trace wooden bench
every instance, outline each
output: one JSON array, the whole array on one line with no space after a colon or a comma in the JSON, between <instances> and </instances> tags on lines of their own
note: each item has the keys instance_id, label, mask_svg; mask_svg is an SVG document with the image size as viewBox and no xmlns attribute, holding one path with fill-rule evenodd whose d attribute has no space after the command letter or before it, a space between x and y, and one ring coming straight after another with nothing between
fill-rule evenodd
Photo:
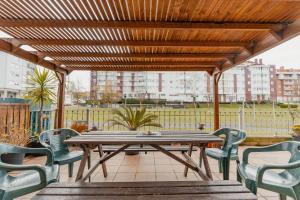
<instances>
[{"instance_id":1,"label":"wooden bench","mask_svg":"<svg viewBox=\"0 0 300 200\"><path fill-rule=\"evenodd\" d=\"M48 185L48 186L33 197L34 200L77 200L81 199L90 200L151 200L153 199L158 200L200 200L211 200L215 199L224 200L255 200L258 198L246 188L236 181L211 181L207 182L199 181L180 181L176 182L172 181L173 182L109 182L87 183L56 183Z\"/></svg>"},{"instance_id":2,"label":"wooden bench","mask_svg":"<svg viewBox=\"0 0 300 200\"><path fill-rule=\"evenodd\" d=\"M148 145L143 145L141 146L135 145L127 148L126 151L132 151L145 152L145 153L149 152L153 152L158 151L158 150ZM162 146L164 148L168 151L172 151L183 152L188 152L189 148L189 147L185 145L183 146L177 146L166 145ZM116 151L122 146L112 145L103 145L103 152L107 153L111 153ZM193 151L195 151L198 149L194 148L193 147ZM95 149L94 152L98 152L98 149Z\"/></svg>"}]
</instances>

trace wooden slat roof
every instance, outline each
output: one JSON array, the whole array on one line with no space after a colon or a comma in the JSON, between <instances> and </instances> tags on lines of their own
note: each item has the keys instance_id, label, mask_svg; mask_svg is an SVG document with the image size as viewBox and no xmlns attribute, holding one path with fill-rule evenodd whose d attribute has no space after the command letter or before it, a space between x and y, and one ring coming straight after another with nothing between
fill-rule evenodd
<instances>
[{"instance_id":1,"label":"wooden slat roof","mask_svg":"<svg viewBox=\"0 0 300 200\"><path fill-rule=\"evenodd\" d=\"M13 39L0 40L0 50L13 54L54 70L69 72L73 70L146 71L206 71L210 73L220 70L225 70L236 65L299 34L300 30L300 1L289 0L141 0L25 0L1 0L0 5L0 29L13 37ZM26 52L19 47L24 44L29 45L37 50L37 52ZM53 58L53 61L43 60L47 56Z\"/></svg>"}]
</instances>

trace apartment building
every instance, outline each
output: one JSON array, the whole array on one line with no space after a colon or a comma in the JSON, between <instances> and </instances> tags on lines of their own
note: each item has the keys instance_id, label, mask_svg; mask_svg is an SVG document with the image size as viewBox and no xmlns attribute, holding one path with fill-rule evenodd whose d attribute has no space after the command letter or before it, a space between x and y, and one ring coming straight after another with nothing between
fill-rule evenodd
<instances>
[{"instance_id":1,"label":"apartment building","mask_svg":"<svg viewBox=\"0 0 300 200\"><path fill-rule=\"evenodd\" d=\"M92 72L91 79L91 97L93 97L101 98L101 91L104 91L105 84L110 83L112 89L121 96L129 98L139 98L166 99L170 101L191 102L196 101L205 102L212 101L213 97L213 80L211 76L204 72ZM300 101L300 70L287 69L281 68L277 70L274 65L267 65L263 63L262 59L257 59L253 61L248 61L236 67L226 71L222 75L219 84L219 97L221 102L229 102L256 101L260 102L265 101ZM99 91L96 96L95 91Z\"/></svg>"},{"instance_id":2,"label":"apartment building","mask_svg":"<svg viewBox=\"0 0 300 200\"><path fill-rule=\"evenodd\" d=\"M206 93L207 88L206 84L202 84L202 79L206 78L206 73L196 72L170 72L166 73L162 72L91 72L91 99L100 99L108 85L109 85L110 90L124 98L161 99L166 99L172 101L205 101L207 92Z\"/></svg>"},{"instance_id":3,"label":"apartment building","mask_svg":"<svg viewBox=\"0 0 300 200\"><path fill-rule=\"evenodd\" d=\"M28 75L33 73L35 66L35 64L33 64L24 60L11 55L7 54L3 52L0 52L0 72L1 70L0 77L0 98L16 98L23 97L24 94L26 90L26 87L28 83Z\"/></svg>"},{"instance_id":4,"label":"apartment building","mask_svg":"<svg viewBox=\"0 0 300 200\"><path fill-rule=\"evenodd\" d=\"M262 62L262 59L257 59L254 61L248 61L236 67L226 71L221 76L219 84L219 97L221 102L230 102L253 101L259 101L257 102L266 101L276 101L276 70L275 66L271 65L267 65ZM209 89L212 93L213 88L210 87ZM211 77L211 86L213 81Z\"/></svg>"},{"instance_id":5,"label":"apartment building","mask_svg":"<svg viewBox=\"0 0 300 200\"><path fill-rule=\"evenodd\" d=\"M290 68L280 67L276 72L277 81L276 86L277 84L277 100L280 102L295 102L300 101L300 69L296 69Z\"/></svg>"}]
</instances>

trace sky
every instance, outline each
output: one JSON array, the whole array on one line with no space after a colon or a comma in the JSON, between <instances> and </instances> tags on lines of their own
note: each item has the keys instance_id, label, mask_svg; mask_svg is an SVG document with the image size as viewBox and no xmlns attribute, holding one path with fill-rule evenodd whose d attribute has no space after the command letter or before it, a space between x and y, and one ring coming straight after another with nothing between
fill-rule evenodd
<instances>
[{"instance_id":1,"label":"sky","mask_svg":"<svg viewBox=\"0 0 300 200\"><path fill-rule=\"evenodd\" d=\"M264 64L269 64L276 65L276 67L284 66L290 68L300 68L300 36L298 36L272 49L267 51L264 53L259 55L252 59L250 60L254 60L256 58L262 58ZM90 82L90 72L88 71L75 71L71 73L69 78L76 83L80 82L82 90L89 90Z\"/></svg>"}]
</instances>

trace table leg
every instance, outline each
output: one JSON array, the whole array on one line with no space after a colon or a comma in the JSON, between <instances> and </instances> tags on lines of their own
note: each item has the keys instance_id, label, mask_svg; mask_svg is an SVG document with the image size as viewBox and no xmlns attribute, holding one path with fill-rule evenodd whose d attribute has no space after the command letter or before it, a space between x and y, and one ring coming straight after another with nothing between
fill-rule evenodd
<instances>
[{"instance_id":1,"label":"table leg","mask_svg":"<svg viewBox=\"0 0 300 200\"><path fill-rule=\"evenodd\" d=\"M82 160L81 160L79 168L77 174L75 181L77 182L78 181L82 178L85 166L89 156L89 151L88 147L87 147L84 145L80 146L82 147L84 153L83 156Z\"/></svg>"},{"instance_id":2,"label":"table leg","mask_svg":"<svg viewBox=\"0 0 300 200\"><path fill-rule=\"evenodd\" d=\"M193 144L190 144L189 146L188 155L191 157L193 149ZM188 168L186 165L184 171L184 176L187 177L188 169Z\"/></svg>"},{"instance_id":3,"label":"table leg","mask_svg":"<svg viewBox=\"0 0 300 200\"><path fill-rule=\"evenodd\" d=\"M102 168L104 177L107 177L107 171L106 164L104 161L102 164ZM99 154L100 158L104 155L102 144L99 144L98 147Z\"/></svg>"},{"instance_id":4,"label":"table leg","mask_svg":"<svg viewBox=\"0 0 300 200\"><path fill-rule=\"evenodd\" d=\"M210 168L207 157L205 151L205 147L201 147L200 149L200 153L203 160L204 167L206 172L207 177L209 177L209 179L213 180L212 174Z\"/></svg>"},{"instance_id":5,"label":"table leg","mask_svg":"<svg viewBox=\"0 0 300 200\"><path fill-rule=\"evenodd\" d=\"M91 167L91 149L89 149L88 164L87 162L88 167L88 171ZM89 182L91 182L91 177L89 177Z\"/></svg>"}]
</instances>

